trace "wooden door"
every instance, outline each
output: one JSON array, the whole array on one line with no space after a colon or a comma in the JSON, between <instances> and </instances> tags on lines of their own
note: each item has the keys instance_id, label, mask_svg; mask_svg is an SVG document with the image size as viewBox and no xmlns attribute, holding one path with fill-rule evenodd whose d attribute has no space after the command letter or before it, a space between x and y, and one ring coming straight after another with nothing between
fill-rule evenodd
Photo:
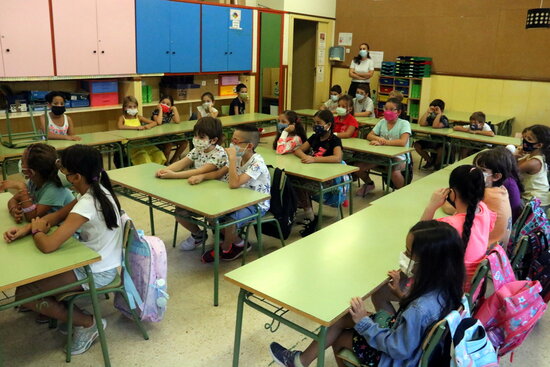
<instances>
[{"instance_id":1,"label":"wooden door","mask_svg":"<svg viewBox=\"0 0 550 367\"><path fill-rule=\"evenodd\" d=\"M4 67L0 69L6 77L43 76L50 76L54 75L49 7L48 0L26 0L23 5L20 0L0 0L0 42L2 47L1 51Z\"/></svg>"},{"instance_id":2,"label":"wooden door","mask_svg":"<svg viewBox=\"0 0 550 367\"><path fill-rule=\"evenodd\" d=\"M53 21L54 25L55 53L56 59L57 75L94 75L99 74L97 34L96 0L52 0Z\"/></svg>"},{"instance_id":3,"label":"wooden door","mask_svg":"<svg viewBox=\"0 0 550 367\"><path fill-rule=\"evenodd\" d=\"M97 0L97 22L98 44L99 66L99 74L132 74L136 73L135 21L135 5L134 0Z\"/></svg>"}]
</instances>

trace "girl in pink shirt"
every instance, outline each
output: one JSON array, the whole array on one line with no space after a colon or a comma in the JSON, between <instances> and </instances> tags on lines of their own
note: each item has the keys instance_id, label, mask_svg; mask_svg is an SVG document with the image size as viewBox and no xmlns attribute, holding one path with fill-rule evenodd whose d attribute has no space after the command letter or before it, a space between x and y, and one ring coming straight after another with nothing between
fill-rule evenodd
<instances>
[{"instance_id":1,"label":"girl in pink shirt","mask_svg":"<svg viewBox=\"0 0 550 367\"><path fill-rule=\"evenodd\" d=\"M285 110L279 117L277 128L278 132L273 144L273 148L277 154L283 154L292 153L307 140L305 129L298 116L293 110Z\"/></svg>"},{"instance_id":2,"label":"girl in pink shirt","mask_svg":"<svg viewBox=\"0 0 550 367\"><path fill-rule=\"evenodd\" d=\"M435 212L448 201L456 210L455 215L437 219L448 223L456 229L462 238L465 248L466 283L464 287L466 292L470 289L470 282L480 262L485 258L489 241L489 233L493 230L496 219L496 214L488 209L483 200L485 188L485 181L482 170L472 165L462 165L452 170L449 180L449 187L436 190L422 216L422 220L429 220L433 219Z\"/></svg>"}]
</instances>

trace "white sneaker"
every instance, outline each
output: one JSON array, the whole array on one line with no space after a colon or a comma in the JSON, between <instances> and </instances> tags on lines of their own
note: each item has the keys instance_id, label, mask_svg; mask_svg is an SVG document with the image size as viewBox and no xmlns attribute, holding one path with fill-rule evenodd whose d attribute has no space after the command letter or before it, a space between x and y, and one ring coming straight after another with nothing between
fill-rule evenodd
<instances>
[{"instance_id":1,"label":"white sneaker","mask_svg":"<svg viewBox=\"0 0 550 367\"><path fill-rule=\"evenodd\" d=\"M82 354L88 350L99 335L97 325L94 320L94 324L89 328L79 327L74 327L74 334L71 352L72 355L77 355ZM107 323L105 319L100 319L103 325L103 329L105 330Z\"/></svg>"},{"instance_id":2,"label":"white sneaker","mask_svg":"<svg viewBox=\"0 0 550 367\"><path fill-rule=\"evenodd\" d=\"M206 241L206 238L200 237L196 238L192 235L190 235L186 240L182 241L179 245L180 249L184 251L192 251L196 249L203 241L203 240Z\"/></svg>"}]
</instances>

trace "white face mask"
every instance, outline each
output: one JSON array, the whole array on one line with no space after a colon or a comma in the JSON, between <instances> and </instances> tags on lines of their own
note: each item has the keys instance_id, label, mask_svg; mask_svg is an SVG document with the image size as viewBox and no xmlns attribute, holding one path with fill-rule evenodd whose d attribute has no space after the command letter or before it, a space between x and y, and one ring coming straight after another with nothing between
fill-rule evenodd
<instances>
[{"instance_id":1,"label":"white face mask","mask_svg":"<svg viewBox=\"0 0 550 367\"><path fill-rule=\"evenodd\" d=\"M129 115L134 116L138 113L138 110L136 109L126 109L126 113Z\"/></svg>"},{"instance_id":2,"label":"white face mask","mask_svg":"<svg viewBox=\"0 0 550 367\"><path fill-rule=\"evenodd\" d=\"M330 99L334 102L337 102L339 98L339 96L337 95L330 95Z\"/></svg>"},{"instance_id":3,"label":"white face mask","mask_svg":"<svg viewBox=\"0 0 550 367\"><path fill-rule=\"evenodd\" d=\"M201 139L197 137L194 137L193 140L193 144L195 148L199 151L203 151L209 148L212 144L211 144L209 139Z\"/></svg>"},{"instance_id":4,"label":"white face mask","mask_svg":"<svg viewBox=\"0 0 550 367\"><path fill-rule=\"evenodd\" d=\"M405 252L401 252L399 256L399 263L400 269L406 276L410 278L414 276L413 270L415 266L415 261L411 259L407 256Z\"/></svg>"},{"instance_id":5,"label":"white face mask","mask_svg":"<svg viewBox=\"0 0 550 367\"><path fill-rule=\"evenodd\" d=\"M342 107L337 107L336 110L336 114L341 117L346 115L347 113L347 109Z\"/></svg>"},{"instance_id":6,"label":"white face mask","mask_svg":"<svg viewBox=\"0 0 550 367\"><path fill-rule=\"evenodd\" d=\"M206 110L207 110L212 106L212 102L204 102L202 105L202 107Z\"/></svg>"},{"instance_id":7,"label":"white face mask","mask_svg":"<svg viewBox=\"0 0 550 367\"><path fill-rule=\"evenodd\" d=\"M63 174L59 169L57 173L59 180L60 178L61 183L63 187L68 188L72 186L72 185L68 180L65 174Z\"/></svg>"}]
</instances>

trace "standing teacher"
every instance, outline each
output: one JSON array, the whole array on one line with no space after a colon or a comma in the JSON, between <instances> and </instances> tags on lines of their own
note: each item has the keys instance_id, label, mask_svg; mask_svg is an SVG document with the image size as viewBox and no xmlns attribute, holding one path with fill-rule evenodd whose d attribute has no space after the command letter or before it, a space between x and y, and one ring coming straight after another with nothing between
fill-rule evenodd
<instances>
[{"instance_id":1,"label":"standing teacher","mask_svg":"<svg viewBox=\"0 0 550 367\"><path fill-rule=\"evenodd\" d=\"M355 97L357 86L360 84L366 86L366 90L369 91L368 95L370 96L370 79L374 73L374 65L373 61L370 57L369 52L369 46L365 43L360 44L359 54L355 57L354 57L351 63L349 71L349 76L353 79L348 90L348 94L353 97Z\"/></svg>"}]
</instances>

